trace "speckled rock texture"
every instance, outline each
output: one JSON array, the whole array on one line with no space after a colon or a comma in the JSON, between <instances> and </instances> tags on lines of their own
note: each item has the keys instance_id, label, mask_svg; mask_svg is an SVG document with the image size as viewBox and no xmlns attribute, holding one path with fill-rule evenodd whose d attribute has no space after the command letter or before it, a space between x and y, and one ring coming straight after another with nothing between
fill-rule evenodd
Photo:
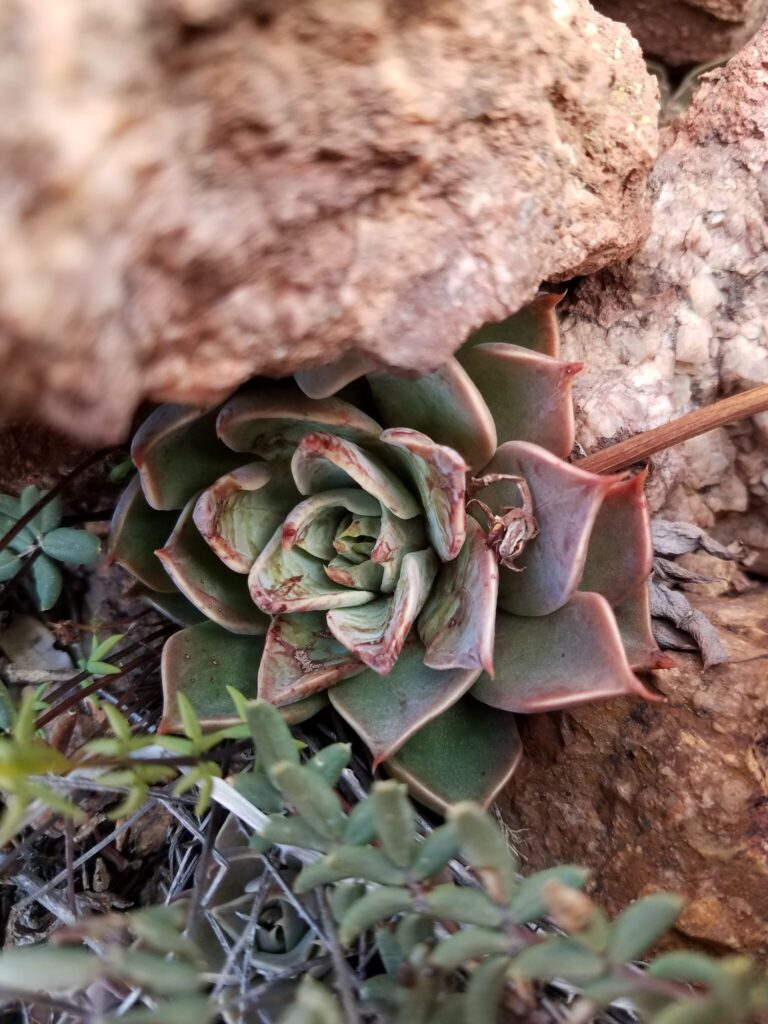
<instances>
[{"instance_id":1,"label":"speckled rock texture","mask_svg":"<svg viewBox=\"0 0 768 1024\"><path fill-rule=\"evenodd\" d=\"M711 950L745 950L765 958L768 953L768 588L733 597L691 598L714 621L730 655L730 663L702 672L698 657L676 654L679 668L654 674L667 701L655 705L624 699L521 720L526 757L499 804L505 821L518 832L516 841L530 871L559 862L584 863L593 870L593 890L600 905L615 913L635 897L660 889L678 891L689 899L677 927L685 944L700 944Z\"/></svg>"},{"instance_id":2,"label":"speckled rock texture","mask_svg":"<svg viewBox=\"0 0 768 1024\"><path fill-rule=\"evenodd\" d=\"M576 401L580 411L581 441L588 449L659 424L728 393L768 381L768 156L768 27L723 68L705 77L687 112L662 134L662 151L652 171L652 227L648 240L630 261L589 278L577 288L563 326L567 358L587 360L588 368L576 378ZM768 413L733 428L704 435L656 458L649 488L650 503L669 517L696 521L700 525L738 533L742 516L745 531L754 516L765 525L768 508Z\"/></svg>"},{"instance_id":3,"label":"speckled rock texture","mask_svg":"<svg viewBox=\"0 0 768 1024\"><path fill-rule=\"evenodd\" d=\"M588 273L634 252L648 227L647 174L656 149L657 89L628 30L596 14L585 0L422 0L407 4L389 0L292 0L141 0L117 4L110 0L8 0L0 12L0 362L4 416L35 415L85 441L118 439L139 399L209 402L256 372L278 376L351 350L389 364L420 369L437 365L479 324L512 313L532 296L540 281Z\"/></svg>"},{"instance_id":4,"label":"speckled rock texture","mask_svg":"<svg viewBox=\"0 0 768 1024\"><path fill-rule=\"evenodd\" d=\"M656 57L673 66L702 63L727 57L744 44L757 29L768 12L768 0L594 0L594 6L610 18L626 23L640 43L646 55Z\"/></svg>"}]
</instances>

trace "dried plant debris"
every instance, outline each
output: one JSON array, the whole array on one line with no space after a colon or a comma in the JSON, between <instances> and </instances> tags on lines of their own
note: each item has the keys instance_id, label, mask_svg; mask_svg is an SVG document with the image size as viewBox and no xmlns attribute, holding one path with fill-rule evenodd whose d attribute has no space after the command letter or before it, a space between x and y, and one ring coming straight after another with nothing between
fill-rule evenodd
<instances>
[{"instance_id":1,"label":"dried plant debris","mask_svg":"<svg viewBox=\"0 0 768 1024\"><path fill-rule=\"evenodd\" d=\"M716 578L698 573L671 560L677 556L703 551L714 557L727 561L738 559L741 547L736 543L725 547L695 524L657 519L652 524L652 534L655 554L654 573L649 585L650 604L655 636L660 648L685 651L699 651L705 669L726 662L728 656L715 628L706 616L694 607L683 592L675 588L683 584L711 583Z\"/></svg>"}]
</instances>

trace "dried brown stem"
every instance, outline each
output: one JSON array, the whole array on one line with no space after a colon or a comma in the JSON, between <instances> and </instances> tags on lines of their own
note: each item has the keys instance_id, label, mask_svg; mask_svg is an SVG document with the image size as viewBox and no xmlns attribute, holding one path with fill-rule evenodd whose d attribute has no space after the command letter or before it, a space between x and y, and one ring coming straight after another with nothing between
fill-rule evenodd
<instances>
[{"instance_id":1,"label":"dried brown stem","mask_svg":"<svg viewBox=\"0 0 768 1024\"><path fill-rule=\"evenodd\" d=\"M644 432L601 451L596 452L577 462L579 468L595 473L615 472L648 459L651 455L714 429L761 412L768 410L768 383L721 400L701 409L696 410L666 424Z\"/></svg>"}]
</instances>

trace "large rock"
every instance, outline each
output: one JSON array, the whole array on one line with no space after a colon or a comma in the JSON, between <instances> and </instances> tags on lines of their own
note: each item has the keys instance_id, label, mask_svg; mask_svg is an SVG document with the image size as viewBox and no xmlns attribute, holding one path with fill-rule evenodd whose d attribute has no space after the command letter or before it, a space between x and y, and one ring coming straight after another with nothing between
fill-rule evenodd
<instances>
[{"instance_id":1,"label":"large rock","mask_svg":"<svg viewBox=\"0 0 768 1024\"><path fill-rule=\"evenodd\" d=\"M662 151L652 171L652 224L649 238L630 261L585 280L578 288L564 324L565 350L569 358L588 360L588 369L576 379L576 400L581 412L581 441L588 448L647 429L728 393L768 382L768 238L765 140L768 134L768 27L724 68L705 77L688 110L662 135ZM748 509L764 518L768 501L768 413L735 427L702 436L655 459L650 489L651 503L673 515L710 527L718 518L743 515Z\"/></svg>"},{"instance_id":2,"label":"large rock","mask_svg":"<svg viewBox=\"0 0 768 1024\"><path fill-rule=\"evenodd\" d=\"M625 699L522 720L526 757L499 805L506 821L516 831L520 850L531 870L550 866L554 861L584 863L593 870L593 888L600 905L615 913L636 897L660 889L678 891L689 900L678 925L688 944L692 939L712 949L749 950L761 956L768 954L768 739L765 732L768 709L768 589L736 597L694 598L695 604L714 620L732 659L730 663L702 672L698 658L678 654L679 669L655 674L667 702L655 705Z\"/></svg>"},{"instance_id":3,"label":"large rock","mask_svg":"<svg viewBox=\"0 0 768 1024\"><path fill-rule=\"evenodd\" d=\"M699 64L727 57L745 43L758 27L768 10L768 0L666 0L594 0L594 6L609 17L627 24L648 55L657 57L671 65Z\"/></svg>"},{"instance_id":4,"label":"large rock","mask_svg":"<svg viewBox=\"0 0 768 1024\"><path fill-rule=\"evenodd\" d=\"M482 322L508 315L531 297L540 281L587 273L631 254L647 228L647 174L656 146L656 88L627 29L596 14L585 0L421 0L404 6L384 0L298 0L282 4L267 0L56 0L54 6L14 0L2 6L0 69L0 326L3 415L35 415L83 439L113 440L123 432L140 397L207 402L258 371L277 376L350 350L390 364L421 369L436 365Z\"/></svg>"}]
</instances>

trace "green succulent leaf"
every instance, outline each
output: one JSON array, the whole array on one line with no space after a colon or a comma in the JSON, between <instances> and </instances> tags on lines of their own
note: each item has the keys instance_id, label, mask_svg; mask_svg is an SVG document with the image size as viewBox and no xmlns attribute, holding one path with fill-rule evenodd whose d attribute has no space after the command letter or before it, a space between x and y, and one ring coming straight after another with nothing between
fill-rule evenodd
<instances>
[{"instance_id":1,"label":"green succulent leaf","mask_svg":"<svg viewBox=\"0 0 768 1024\"><path fill-rule=\"evenodd\" d=\"M576 984L593 980L603 973L606 965L602 957L574 939L558 936L553 936L535 945L527 947L515 957L511 965L510 974L515 977L548 980L562 978Z\"/></svg>"},{"instance_id":2,"label":"green succulent leaf","mask_svg":"<svg viewBox=\"0 0 768 1024\"><path fill-rule=\"evenodd\" d=\"M490 956L471 972L466 991L464 1024L477 1024L481 1022L489 1024L498 1020L500 1008L510 964L509 958L505 956Z\"/></svg>"},{"instance_id":3,"label":"green succulent leaf","mask_svg":"<svg viewBox=\"0 0 768 1024\"><path fill-rule=\"evenodd\" d=\"M487 543L485 534L473 518L467 521L466 539L457 558L441 567L438 577L418 621L418 633L425 647L424 664L433 669L484 669L488 674L493 674L496 609L498 589L498 562L495 554Z\"/></svg>"},{"instance_id":4,"label":"green succulent leaf","mask_svg":"<svg viewBox=\"0 0 768 1024\"><path fill-rule=\"evenodd\" d=\"M430 914L438 918L493 928L501 924L503 917L502 909L480 890L448 884L434 886L424 897L424 903Z\"/></svg>"},{"instance_id":5,"label":"green succulent leaf","mask_svg":"<svg viewBox=\"0 0 768 1024\"><path fill-rule=\"evenodd\" d=\"M514 893L517 885L516 874L518 866L517 859L496 822L475 803L463 801L450 808L449 819L455 826L463 852L483 880L486 891L499 903L507 903Z\"/></svg>"},{"instance_id":6,"label":"green succulent leaf","mask_svg":"<svg viewBox=\"0 0 768 1024\"><path fill-rule=\"evenodd\" d=\"M440 813L458 800L467 798L487 807L512 775L522 754L522 747L513 715L492 710L467 695L424 726L386 762L391 774L408 784L412 794Z\"/></svg>"},{"instance_id":7,"label":"green succulent leaf","mask_svg":"<svg viewBox=\"0 0 768 1024\"><path fill-rule=\"evenodd\" d=\"M491 954L508 953L508 941L499 931L487 928L469 927L458 932L441 941L431 954L429 960L431 965L446 970L455 970L467 962Z\"/></svg>"},{"instance_id":8,"label":"green succulent leaf","mask_svg":"<svg viewBox=\"0 0 768 1024\"><path fill-rule=\"evenodd\" d=\"M280 1020L280 1024L344 1024L344 1018L336 1001L329 991L322 985L310 976L305 975L301 982L295 999L288 1011Z\"/></svg>"},{"instance_id":9,"label":"green succulent leaf","mask_svg":"<svg viewBox=\"0 0 768 1024\"><path fill-rule=\"evenodd\" d=\"M393 864L381 850L370 846L364 847L344 845L331 852L320 861L304 867L297 878L294 887L297 893L306 892L318 885L323 885L345 879L358 879L383 885L398 886L403 885L406 879L404 871Z\"/></svg>"},{"instance_id":10,"label":"green succulent leaf","mask_svg":"<svg viewBox=\"0 0 768 1024\"><path fill-rule=\"evenodd\" d=\"M653 633L650 610L648 586L644 584L613 610L627 659L632 669L639 671L674 667L675 663L670 656L660 651Z\"/></svg>"},{"instance_id":11,"label":"green succulent leaf","mask_svg":"<svg viewBox=\"0 0 768 1024\"><path fill-rule=\"evenodd\" d=\"M429 879L440 871L453 859L458 855L460 844L457 830L454 822L448 822L431 831L419 845L411 869L412 874L417 881Z\"/></svg>"},{"instance_id":12,"label":"green succulent leaf","mask_svg":"<svg viewBox=\"0 0 768 1024\"><path fill-rule=\"evenodd\" d=\"M306 767L315 772L330 786L335 786L349 763L351 756L351 745L347 743L334 743L322 749L306 763Z\"/></svg>"},{"instance_id":13,"label":"green succulent leaf","mask_svg":"<svg viewBox=\"0 0 768 1024\"><path fill-rule=\"evenodd\" d=\"M358 608L339 608L329 612L326 619L328 628L341 645L379 675L387 676L392 670L415 621L425 604L438 569L438 559L432 550L405 554L396 588L392 597L379 599Z\"/></svg>"},{"instance_id":14,"label":"green succulent leaf","mask_svg":"<svg viewBox=\"0 0 768 1024\"><path fill-rule=\"evenodd\" d=\"M329 839L340 837L343 831L346 819L339 797L324 779L307 767L287 762L279 762L268 769L271 779L281 792L285 800L299 812L309 826L321 835Z\"/></svg>"},{"instance_id":15,"label":"green succulent leaf","mask_svg":"<svg viewBox=\"0 0 768 1024\"><path fill-rule=\"evenodd\" d=\"M30 947L21 947L3 951L0 955L0 986L11 988L18 992L32 993L43 992L55 993L86 987L98 979L104 972L99 959L92 953L84 949L68 948L60 946L39 945Z\"/></svg>"},{"instance_id":16,"label":"green succulent leaf","mask_svg":"<svg viewBox=\"0 0 768 1024\"><path fill-rule=\"evenodd\" d=\"M156 510L146 501L140 479L137 475L132 479L123 492L114 512L111 524L108 551L108 559L123 566L151 591L171 593L177 589L154 552L164 546L176 526L177 516L174 512Z\"/></svg>"},{"instance_id":17,"label":"green succulent leaf","mask_svg":"<svg viewBox=\"0 0 768 1024\"><path fill-rule=\"evenodd\" d=\"M373 361L356 353L350 352L329 363L316 367L297 370L294 375L297 384L306 395L313 399L323 399L334 395L353 381L375 368Z\"/></svg>"},{"instance_id":18,"label":"green succulent leaf","mask_svg":"<svg viewBox=\"0 0 768 1024\"><path fill-rule=\"evenodd\" d=\"M164 547L156 553L168 575L184 595L212 621L233 633L249 635L260 635L266 633L269 619L253 604L245 577L229 570L220 560L205 541L194 523L195 496L187 504L179 516L175 527Z\"/></svg>"},{"instance_id":19,"label":"green succulent leaf","mask_svg":"<svg viewBox=\"0 0 768 1024\"><path fill-rule=\"evenodd\" d=\"M7 550L0 550L0 582L6 582L14 577L21 568L23 563L21 559Z\"/></svg>"},{"instance_id":20,"label":"green succulent leaf","mask_svg":"<svg viewBox=\"0 0 768 1024\"><path fill-rule=\"evenodd\" d=\"M528 305L503 321L487 324L471 335L459 351L459 357L474 346L492 343L504 343L523 347L549 356L556 359L560 357L560 333L555 309L566 293L539 292Z\"/></svg>"},{"instance_id":21,"label":"green succulent leaf","mask_svg":"<svg viewBox=\"0 0 768 1024\"><path fill-rule=\"evenodd\" d=\"M537 872L521 881L515 890L509 903L509 917L515 924L522 924L532 922L545 915L549 909L545 895L546 886L553 881L574 889L581 889L586 883L589 873L586 869L572 865L561 865Z\"/></svg>"},{"instance_id":22,"label":"green succulent leaf","mask_svg":"<svg viewBox=\"0 0 768 1024\"><path fill-rule=\"evenodd\" d=\"M528 617L499 614L496 621L495 678L482 674L472 689L472 695L483 703L511 712L541 712L608 697L635 694L650 700L655 699L631 671L614 617L605 599L599 594L580 594L574 596L566 606L546 616Z\"/></svg>"},{"instance_id":23,"label":"green succulent leaf","mask_svg":"<svg viewBox=\"0 0 768 1024\"><path fill-rule=\"evenodd\" d=\"M434 670L425 666L422 645L412 637L404 646L396 663L387 675L380 676L370 669L353 678L335 685L328 693L333 706L361 737L373 755L375 765L390 758L428 723L442 714L469 689L477 678L478 670L464 669Z\"/></svg>"},{"instance_id":24,"label":"green succulent leaf","mask_svg":"<svg viewBox=\"0 0 768 1024\"><path fill-rule=\"evenodd\" d=\"M279 815L272 815L260 833L261 838L273 844L284 844L308 850L313 850L325 853L329 850L330 846L328 839L313 828L302 818L298 816L286 817Z\"/></svg>"},{"instance_id":25,"label":"green succulent leaf","mask_svg":"<svg viewBox=\"0 0 768 1024\"><path fill-rule=\"evenodd\" d=\"M267 701L260 699L247 705L245 709L245 719L249 728L259 760L260 765L269 773L277 764L289 764L298 766L300 762L298 749L288 727L282 719L278 711Z\"/></svg>"},{"instance_id":26,"label":"green succulent leaf","mask_svg":"<svg viewBox=\"0 0 768 1024\"><path fill-rule=\"evenodd\" d=\"M61 527L55 529L43 536L41 546L46 555L57 560L71 564L84 565L91 565L95 563L99 555L100 545L98 538L80 529Z\"/></svg>"},{"instance_id":27,"label":"green succulent leaf","mask_svg":"<svg viewBox=\"0 0 768 1024\"><path fill-rule=\"evenodd\" d=\"M480 393L467 374L455 359L450 359L436 371L413 378L382 371L369 374L368 379L376 404L386 427L412 429L459 453L474 471L484 466L492 456L497 444L496 433L492 417Z\"/></svg>"},{"instance_id":28,"label":"green succulent leaf","mask_svg":"<svg viewBox=\"0 0 768 1024\"><path fill-rule=\"evenodd\" d=\"M371 800L365 799L356 804L350 812L344 829L343 838L345 843L356 845L363 845L373 842L377 834L374 805Z\"/></svg>"}]
</instances>

